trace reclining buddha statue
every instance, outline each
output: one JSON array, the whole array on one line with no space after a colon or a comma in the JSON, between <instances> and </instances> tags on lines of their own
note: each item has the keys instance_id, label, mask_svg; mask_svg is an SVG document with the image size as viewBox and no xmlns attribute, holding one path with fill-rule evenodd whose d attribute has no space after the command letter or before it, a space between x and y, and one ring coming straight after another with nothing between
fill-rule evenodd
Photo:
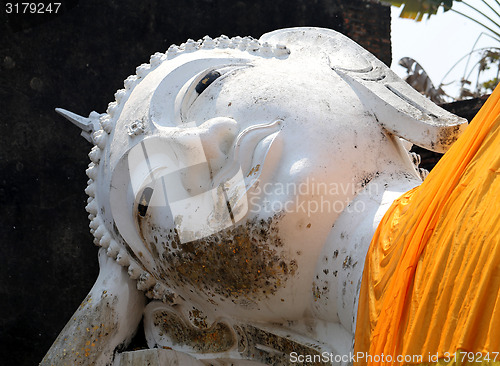
<instances>
[{"instance_id":1,"label":"reclining buddha statue","mask_svg":"<svg viewBox=\"0 0 500 366\"><path fill-rule=\"evenodd\" d=\"M100 273L95 284L40 364L45 365L282 365L413 364L442 362L464 350L483 356L498 349L498 264L498 199L473 199L490 196L498 182L498 157L485 147L494 122L482 123L483 132L473 131L466 121L438 107L410 87L370 53L337 31L315 28L291 28L264 34L259 40L249 37L220 37L189 41L152 56L149 63L138 66L136 75L128 77L105 113L82 117L62 109L57 111L82 129L82 134L92 145L86 190L91 231L99 248ZM416 156L408 151L413 144L438 152L448 152L423 183ZM147 345L137 351L126 348L136 333L144 333ZM489 122L497 112L494 99L479 117ZM464 282L475 291L469 302L459 289ZM486 175L474 182L477 171L466 173L484 166ZM483 154L496 163L480 163ZM491 222L483 228L480 223L483 216ZM424 356L410 362L405 357Z\"/></svg>"}]
</instances>

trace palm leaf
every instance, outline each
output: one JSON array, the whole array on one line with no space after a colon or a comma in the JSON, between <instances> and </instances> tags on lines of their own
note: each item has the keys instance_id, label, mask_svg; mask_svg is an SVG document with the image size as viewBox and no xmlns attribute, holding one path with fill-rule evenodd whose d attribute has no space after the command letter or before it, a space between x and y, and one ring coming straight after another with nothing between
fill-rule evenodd
<instances>
[{"instance_id":1,"label":"palm leaf","mask_svg":"<svg viewBox=\"0 0 500 366\"><path fill-rule=\"evenodd\" d=\"M405 5L404 6L400 14L400 18L406 18L413 19L418 21L422 20L425 15L428 17L437 13L438 9L442 6L445 11L451 9L454 0L415 0L397 1L383 0L383 2L389 3L394 6L401 7L401 5Z\"/></svg>"},{"instance_id":2,"label":"palm leaf","mask_svg":"<svg viewBox=\"0 0 500 366\"><path fill-rule=\"evenodd\" d=\"M405 79L405 81L422 94L426 96L431 99L435 103L440 104L444 102L443 97L447 95L445 93L440 87L436 88L433 84L429 76L418 62L413 59L408 57L404 57L399 61L399 65L400 65L407 69L407 76Z\"/></svg>"}]
</instances>

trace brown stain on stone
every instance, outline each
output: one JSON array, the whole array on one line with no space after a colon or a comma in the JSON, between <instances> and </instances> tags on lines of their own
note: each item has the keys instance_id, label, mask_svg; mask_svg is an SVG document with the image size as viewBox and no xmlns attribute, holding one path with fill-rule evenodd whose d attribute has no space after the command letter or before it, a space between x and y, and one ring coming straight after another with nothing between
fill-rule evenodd
<instances>
[{"instance_id":1,"label":"brown stain on stone","mask_svg":"<svg viewBox=\"0 0 500 366\"><path fill-rule=\"evenodd\" d=\"M250 176L257 173L260 169L260 164L258 164L254 167L253 167L247 175L247 177L251 177Z\"/></svg>"},{"instance_id":2,"label":"brown stain on stone","mask_svg":"<svg viewBox=\"0 0 500 366\"><path fill-rule=\"evenodd\" d=\"M207 321L206 323L207 318L200 310L193 307L193 309L189 311L189 319L192 324L196 327L201 329L205 329L208 328Z\"/></svg>"},{"instance_id":3,"label":"brown stain on stone","mask_svg":"<svg viewBox=\"0 0 500 366\"><path fill-rule=\"evenodd\" d=\"M94 364L97 359L105 352L109 352L109 343L111 339L116 331L116 314L114 309L118 298L109 296L106 292L103 292L99 301L95 302L89 294L81 304L77 311L61 332L51 348L46 355L40 364L41 366L56 365L87 365Z\"/></svg>"},{"instance_id":4,"label":"brown stain on stone","mask_svg":"<svg viewBox=\"0 0 500 366\"><path fill-rule=\"evenodd\" d=\"M249 295L253 298L262 298L275 293L279 288L284 286L287 279L295 274L298 264L286 254L279 236L278 225L281 215L276 215L267 219L251 219L240 225L234 226L204 238L181 244L178 237L173 230L168 231L155 228L153 235L158 236L158 251L162 253L158 259L160 267L164 270L157 278L171 288L180 287L187 285L194 287L211 296L215 294L224 297L238 298Z\"/></svg>"},{"instance_id":5,"label":"brown stain on stone","mask_svg":"<svg viewBox=\"0 0 500 366\"><path fill-rule=\"evenodd\" d=\"M236 344L236 340L230 328L225 323L217 323L207 329L200 329L187 324L181 319L175 315L167 311L161 311L154 314L154 324L157 329L161 329L162 333L167 336L174 346L187 346L197 353L209 353L224 352L230 350Z\"/></svg>"},{"instance_id":6,"label":"brown stain on stone","mask_svg":"<svg viewBox=\"0 0 500 366\"><path fill-rule=\"evenodd\" d=\"M236 329L239 340L239 347L238 349L244 358L261 362L267 365L290 365L290 353L295 352L299 355L309 355L313 361L309 362L297 362L292 364L299 366L310 366L331 365L331 363L322 361L322 349L320 344L308 343L300 343L289 338L277 335L265 330L249 325L242 325Z\"/></svg>"},{"instance_id":7,"label":"brown stain on stone","mask_svg":"<svg viewBox=\"0 0 500 366\"><path fill-rule=\"evenodd\" d=\"M446 146L450 146L458 139L459 135L461 135L460 131L462 128L462 134L463 132L464 126L462 125L456 125L451 128L443 129L441 129L438 137L438 141L441 145Z\"/></svg>"}]
</instances>

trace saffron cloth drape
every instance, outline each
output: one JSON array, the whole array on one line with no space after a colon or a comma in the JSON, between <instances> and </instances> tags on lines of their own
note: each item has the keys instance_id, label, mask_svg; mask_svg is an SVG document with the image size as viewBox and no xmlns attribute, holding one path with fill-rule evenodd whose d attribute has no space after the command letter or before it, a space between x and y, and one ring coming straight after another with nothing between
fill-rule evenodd
<instances>
[{"instance_id":1,"label":"saffron cloth drape","mask_svg":"<svg viewBox=\"0 0 500 366\"><path fill-rule=\"evenodd\" d=\"M358 310L355 340L355 351L377 357L357 359L356 365L395 365L399 364L442 365L500 365L500 239L500 89L498 86L463 134L443 157L420 186L406 193L393 203L380 224L372 240L365 263ZM421 359L410 357L420 355Z\"/></svg>"}]
</instances>

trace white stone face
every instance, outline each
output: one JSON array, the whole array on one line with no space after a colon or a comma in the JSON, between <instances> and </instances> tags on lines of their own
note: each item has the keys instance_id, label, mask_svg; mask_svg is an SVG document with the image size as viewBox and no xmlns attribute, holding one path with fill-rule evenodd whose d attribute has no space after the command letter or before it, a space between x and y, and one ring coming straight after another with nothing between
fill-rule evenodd
<instances>
[{"instance_id":1,"label":"white stone face","mask_svg":"<svg viewBox=\"0 0 500 366\"><path fill-rule=\"evenodd\" d=\"M303 60L293 60L291 55L290 60L257 60L252 67L238 70L211 85L193 104L186 114L187 120L199 123L220 116L232 117L237 123L240 131L248 127L281 119L282 127L278 139L279 146L273 146L263 165L258 187L249 190L249 211L242 222L262 217L266 219L280 213L278 228L280 238L284 247L284 255L296 263L295 273L286 280L275 294L264 298L250 297L259 305L244 312L255 320L267 319L271 321L296 320L309 311L313 296L314 272L319 255L334 222L352 199L362 188L362 183L374 177L377 172L407 174L412 177L413 171L407 169L405 160L393 158L398 156L397 148L373 116L366 112L358 98L349 86L322 60L313 60L302 69ZM242 146L242 168L253 152L251 147ZM235 317L241 310L231 302L228 311ZM334 314L337 308L334 302L329 308ZM243 168L244 176L252 169ZM217 306L223 305L216 298Z\"/></svg>"},{"instance_id":2,"label":"white stone face","mask_svg":"<svg viewBox=\"0 0 500 366\"><path fill-rule=\"evenodd\" d=\"M150 65L138 67L138 76L129 78L101 120L102 130L93 133L89 184L91 227L98 243L127 270L139 288L156 301L148 306L146 325L150 347L157 344L204 358L248 358L229 339L247 325L278 336L292 334L287 342L320 344L328 351L347 354L352 346L359 288L366 251L377 224L395 197L420 183L420 178L399 136L413 142L443 150L456 138L463 122L426 101L365 50L336 32L311 27L276 31L262 37L262 43L242 38L216 40L206 39L204 43L188 42L179 53L173 46L166 55L154 54ZM198 355L185 327L183 345L155 322L162 313L174 314L201 333L213 324L221 324L219 348L210 348L211 357ZM269 350L277 345L259 345Z\"/></svg>"}]
</instances>

